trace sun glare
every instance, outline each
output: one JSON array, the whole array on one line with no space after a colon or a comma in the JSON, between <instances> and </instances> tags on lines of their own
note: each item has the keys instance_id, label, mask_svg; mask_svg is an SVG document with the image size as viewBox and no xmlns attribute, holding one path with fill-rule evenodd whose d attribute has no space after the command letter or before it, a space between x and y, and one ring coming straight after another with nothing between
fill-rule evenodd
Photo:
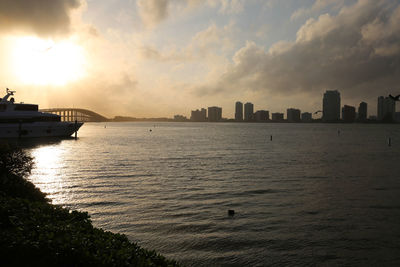
<instances>
[{"instance_id":1,"label":"sun glare","mask_svg":"<svg viewBox=\"0 0 400 267\"><path fill-rule=\"evenodd\" d=\"M83 77L85 73L84 65L85 61L83 48L69 40L57 42L50 40L46 40L33 37L24 37L16 40L16 43L14 47L12 63L14 73L20 81L27 84L44 85L64 85L68 83L79 79Z\"/></svg>"}]
</instances>

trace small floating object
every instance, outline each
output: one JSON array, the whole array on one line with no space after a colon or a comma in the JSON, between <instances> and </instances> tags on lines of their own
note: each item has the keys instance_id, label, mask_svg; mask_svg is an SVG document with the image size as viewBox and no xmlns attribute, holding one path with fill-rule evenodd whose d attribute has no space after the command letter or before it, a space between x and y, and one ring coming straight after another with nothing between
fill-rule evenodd
<instances>
[{"instance_id":1,"label":"small floating object","mask_svg":"<svg viewBox=\"0 0 400 267\"><path fill-rule=\"evenodd\" d=\"M152 132L152 129L148 130L151 132Z\"/></svg>"},{"instance_id":2,"label":"small floating object","mask_svg":"<svg viewBox=\"0 0 400 267\"><path fill-rule=\"evenodd\" d=\"M271 142L273 138L271 134L270 136L270 140Z\"/></svg>"},{"instance_id":3,"label":"small floating object","mask_svg":"<svg viewBox=\"0 0 400 267\"><path fill-rule=\"evenodd\" d=\"M228 210L228 215L230 216L234 216L235 215L235 211L233 210Z\"/></svg>"},{"instance_id":4,"label":"small floating object","mask_svg":"<svg viewBox=\"0 0 400 267\"><path fill-rule=\"evenodd\" d=\"M389 136L388 141L388 146L391 146L391 138Z\"/></svg>"}]
</instances>

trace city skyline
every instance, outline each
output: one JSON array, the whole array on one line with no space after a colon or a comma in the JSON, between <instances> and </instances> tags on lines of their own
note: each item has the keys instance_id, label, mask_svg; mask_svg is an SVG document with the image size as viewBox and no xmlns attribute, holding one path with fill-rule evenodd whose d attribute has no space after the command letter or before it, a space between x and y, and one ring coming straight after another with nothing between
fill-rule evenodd
<instances>
[{"instance_id":1,"label":"city skyline","mask_svg":"<svg viewBox=\"0 0 400 267\"><path fill-rule=\"evenodd\" d=\"M400 48L400 2L388 0L331 0L327 1L227 0L139 0L135 1L77 0L23 0L17 1L5 0L0 3L0 88L9 88L17 91L16 99L39 104L42 108L77 107L95 110L107 117L117 116L156 117L183 114L194 107L217 106L223 108L225 114L234 114L234 101L242 99L264 109L285 113L287 106L310 112L321 109L320 96L327 90L340 90L342 103L357 107L361 99L371 107L375 105L376 96L400 93ZM370 109L372 115L377 111Z\"/></svg>"},{"instance_id":2,"label":"city skyline","mask_svg":"<svg viewBox=\"0 0 400 267\"><path fill-rule=\"evenodd\" d=\"M255 109L253 103L247 101L244 105L241 101L234 102L235 112L232 117L222 116L222 107L208 107L208 115L205 108L194 110L191 111L190 121L211 121L213 122L225 120L233 120L237 122L245 121L280 121L284 120L290 122L310 122L314 120L320 120L324 122L335 122L339 121L350 122L383 121L398 121L398 117L400 112L396 112L396 102L389 96L381 96L377 97L376 108L376 115L372 112L367 103L363 101L359 102L358 107L345 104L342 105L340 92L336 90L328 90L323 94L322 101L322 110L310 112L291 107L286 109L286 118L284 113L262 109ZM218 119L216 119L213 111L212 119L207 118L210 110L218 109ZM183 115L174 115L181 120L186 117ZM316 117L318 113L322 113L321 117Z\"/></svg>"}]
</instances>

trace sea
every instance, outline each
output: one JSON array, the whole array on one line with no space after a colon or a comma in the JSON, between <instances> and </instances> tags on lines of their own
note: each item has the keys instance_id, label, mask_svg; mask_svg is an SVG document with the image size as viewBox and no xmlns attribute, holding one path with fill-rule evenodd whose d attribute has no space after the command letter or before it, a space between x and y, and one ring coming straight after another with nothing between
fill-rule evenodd
<instances>
[{"instance_id":1,"label":"sea","mask_svg":"<svg viewBox=\"0 0 400 267\"><path fill-rule=\"evenodd\" d=\"M132 241L145 248L153 250L186 266L400 266L400 124L329 124L311 123L307 124L273 123L213 123L133 122L129 123L85 123L78 133L78 139L54 140L31 144L25 148L32 155L35 164L29 179L49 196L52 203L76 210L88 212L95 226L105 230L125 234Z\"/></svg>"}]
</instances>

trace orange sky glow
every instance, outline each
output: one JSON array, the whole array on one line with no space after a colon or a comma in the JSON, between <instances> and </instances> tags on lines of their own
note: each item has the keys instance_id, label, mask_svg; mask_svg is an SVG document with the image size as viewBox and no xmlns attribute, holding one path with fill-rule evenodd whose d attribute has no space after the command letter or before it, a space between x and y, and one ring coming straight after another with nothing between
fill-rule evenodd
<instances>
[{"instance_id":1,"label":"orange sky glow","mask_svg":"<svg viewBox=\"0 0 400 267\"><path fill-rule=\"evenodd\" d=\"M173 117L176 113L189 117L191 110L217 105L223 108L223 117L234 118L234 102L253 102L256 110L268 110L272 112L285 112L290 106L309 113L321 109L323 93L327 90L340 90L343 104L356 106L364 100L369 104L369 114L376 114L376 100L379 95L400 94L400 2L387 0L325 0L286 1L268 0L203 0L139 0L135 1L77 0L40 0L24 5L11 0L5 0L0 3L0 87L16 90L16 101L38 103L42 108L61 107L78 107L90 109L108 117L119 115L137 117Z\"/></svg>"}]
</instances>

